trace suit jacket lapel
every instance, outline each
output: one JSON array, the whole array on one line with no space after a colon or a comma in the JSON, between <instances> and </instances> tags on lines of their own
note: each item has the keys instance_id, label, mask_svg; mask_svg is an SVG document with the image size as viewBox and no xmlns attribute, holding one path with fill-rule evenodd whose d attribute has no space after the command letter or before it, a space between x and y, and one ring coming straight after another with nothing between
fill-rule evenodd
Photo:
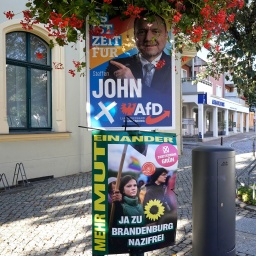
<instances>
[{"instance_id":1,"label":"suit jacket lapel","mask_svg":"<svg viewBox=\"0 0 256 256\"><path fill-rule=\"evenodd\" d=\"M143 79L142 65L139 58L138 54L137 53L134 57L133 55L133 61L130 68L135 78L138 79L140 78Z\"/></svg>"},{"instance_id":2,"label":"suit jacket lapel","mask_svg":"<svg viewBox=\"0 0 256 256\"><path fill-rule=\"evenodd\" d=\"M164 93L169 93L172 84L171 77L171 71L172 73L171 65L171 61L169 57L164 52L160 60L165 60L165 64L162 68L158 69L156 69L152 80L151 87L163 92Z\"/></svg>"}]
</instances>

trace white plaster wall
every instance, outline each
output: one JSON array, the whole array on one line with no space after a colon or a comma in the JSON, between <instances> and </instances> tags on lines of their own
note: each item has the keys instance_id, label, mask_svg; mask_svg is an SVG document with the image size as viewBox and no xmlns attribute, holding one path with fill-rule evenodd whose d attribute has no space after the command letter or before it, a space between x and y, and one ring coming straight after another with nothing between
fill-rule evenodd
<instances>
[{"instance_id":1,"label":"white plaster wall","mask_svg":"<svg viewBox=\"0 0 256 256\"><path fill-rule=\"evenodd\" d=\"M47 139L31 141L10 141L0 142L0 174L5 173L9 183L11 186L16 163L23 162L28 179L52 175L55 177L63 176L81 172L91 171L91 133L84 129L78 128L78 125L86 125L86 99L85 78L80 78L79 74L73 78L68 72L70 68L75 69L71 60L81 60L82 50L83 44L75 46L76 50L70 46L65 47L65 58L59 62L64 62L65 70L61 71L64 74L65 90L61 92L62 98L60 100L64 101L64 107L61 118L61 122L65 122L65 130L61 132L70 132L70 137L62 139ZM2 12L11 10L17 13L25 9L24 0L9 0L3 2L0 6L0 25L7 21ZM5 56L1 56L0 61L0 66L4 67L5 63ZM5 69L0 69L0 77L4 77ZM0 102L6 101L2 99L0 93ZM0 40L2 40L4 35L0 35ZM1 188L3 183L0 183Z\"/></svg>"}]
</instances>

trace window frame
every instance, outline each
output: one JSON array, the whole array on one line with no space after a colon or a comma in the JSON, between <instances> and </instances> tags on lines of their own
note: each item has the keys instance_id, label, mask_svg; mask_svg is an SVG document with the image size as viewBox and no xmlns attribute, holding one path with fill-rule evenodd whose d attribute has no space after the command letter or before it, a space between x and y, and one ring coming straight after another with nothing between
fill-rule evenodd
<instances>
[{"instance_id":1,"label":"window frame","mask_svg":"<svg viewBox=\"0 0 256 256\"><path fill-rule=\"evenodd\" d=\"M181 68L181 78L188 78L188 73L186 69ZM185 76L184 77L184 75L185 75Z\"/></svg>"},{"instance_id":2,"label":"window frame","mask_svg":"<svg viewBox=\"0 0 256 256\"><path fill-rule=\"evenodd\" d=\"M25 49L26 53L26 60L21 60L9 58L6 55L6 65L12 65L18 67L24 67L26 71L26 93L27 91L26 98L26 127L9 127L9 132L26 131L48 131L52 130L52 67L51 62L52 64L51 50L48 44L44 39L37 35L24 31L11 31L4 36L6 40L7 35L13 33L25 33L26 43ZM33 127L32 124L31 112L32 106L31 100L32 96L31 97L32 87L32 82L31 71L32 69L49 72L48 88L49 92L48 112L49 116L48 117L47 127ZM39 64L32 61L30 52L31 46L30 48L31 42L31 36L35 37L42 41L48 48L47 54L49 54L48 58L49 58L48 64Z\"/></svg>"},{"instance_id":3,"label":"window frame","mask_svg":"<svg viewBox=\"0 0 256 256\"><path fill-rule=\"evenodd\" d=\"M54 68L52 70L52 131L38 131L10 133L9 128L7 114L7 105L6 98L7 100L6 81L6 34L15 31L24 31L20 24L20 19L7 20L3 23L0 23L0 71L2 75L0 75L0 141L1 143L1 138L7 136L9 140L13 141L26 140L31 137L31 139L35 136L45 138L45 135L54 135L58 138L64 134L70 137L70 133L67 131L66 104L67 104L66 97L66 82L67 84L66 75L66 52L65 48L60 46L57 43L52 49L51 59L52 57L52 63L62 63L64 67L60 69ZM34 24L33 29L29 32L38 36L50 45L50 41L55 39L49 37L49 33L43 24ZM81 54L85 54L81 49ZM84 85L84 79L81 79L83 83Z\"/></svg>"}]
</instances>

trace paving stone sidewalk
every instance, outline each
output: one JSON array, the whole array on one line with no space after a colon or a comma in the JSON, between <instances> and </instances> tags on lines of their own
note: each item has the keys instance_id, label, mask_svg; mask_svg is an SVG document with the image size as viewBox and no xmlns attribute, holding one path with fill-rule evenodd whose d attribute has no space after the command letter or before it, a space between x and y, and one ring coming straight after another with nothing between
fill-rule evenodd
<instances>
[{"instance_id":1,"label":"paving stone sidewalk","mask_svg":"<svg viewBox=\"0 0 256 256\"><path fill-rule=\"evenodd\" d=\"M91 237L92 233L91 226L91 201L92 197L91 190L91 172L90 172L58 178L37 183L27 189L13 193L0 193L0 256L51 256L55 255L80 256L91 256ZM145 256L154 255L160 256L183 255L192 255L192 184L191 161L191 150L198 145L185 145L183 154L179 159L179 168L177 177L176 192L178 196L179 212L176 245L159 250L145 253ZM240 155L240 162L238 165L242 171L243 166L252 158L251 143L250 138L255 134L232 136L224 139L224 144L235 148L237 155ZM251 241L248 248L244 246L245 242L250 242L248 235L244 230L240 230L237 234L237 255L244 256L256 256L256 250L252 251L256 240ZM256 222L256 211L252 211L236 207L236 216L242 221L251 220ZM210 145L217 145L220 140L216 140L203 143ZM243 162L241 156L245 156Z\"/></svg>"}]
</instances>

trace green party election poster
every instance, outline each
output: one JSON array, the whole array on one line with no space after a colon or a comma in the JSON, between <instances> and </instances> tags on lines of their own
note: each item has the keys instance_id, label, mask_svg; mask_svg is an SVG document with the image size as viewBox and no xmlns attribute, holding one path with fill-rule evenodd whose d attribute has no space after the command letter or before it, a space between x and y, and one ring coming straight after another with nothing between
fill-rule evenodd
<instances>
[{"instance_id":1,"label":"green party election poster","mask_svg":"<svg viewBox=\"0 0 256 256\"><path fill-rule=\"evenodd\" d=\"M177 222L177 204L176 195L174 191L175 187L176 175L178 163L178 152L176 142L176 135L171 133L146 132L136 131L101 131L97 130L92 132L93 165L92 176L92 216L93 220L92 231L93 237L92 246L94 255L116 254L129 253L137 253L149 251L173 245L175 241Z\"/></svg>"}]
</instances>

